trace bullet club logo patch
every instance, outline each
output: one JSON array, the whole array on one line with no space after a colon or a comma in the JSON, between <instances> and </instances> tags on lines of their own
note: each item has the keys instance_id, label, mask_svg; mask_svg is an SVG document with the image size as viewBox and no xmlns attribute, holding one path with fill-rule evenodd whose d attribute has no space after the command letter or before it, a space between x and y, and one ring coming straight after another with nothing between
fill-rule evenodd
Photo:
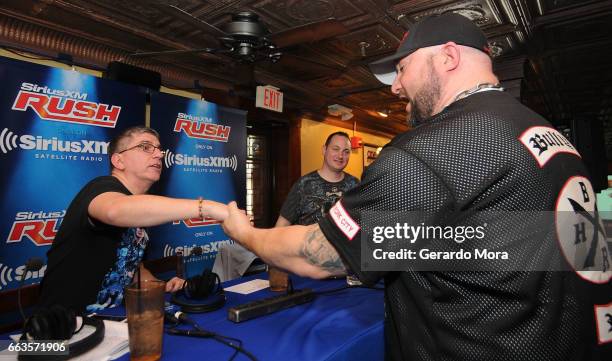
<instances>
[{"instance_id":1,"label":"bullet club logo patch","mask_svg":"<svg viewBox=\"0 0 612 361\"><path fill-rule=\"evenodd\" d=\"M556 227L559 244L567 261L580 277L587 281L600 284L608 282L612 277L612 258L606 242L605 235L602 223L596 211L595 196L591 183L587 178L580 176L574 176L569 179L562 189L557 200L555 211Z\"/></svg>"},{"instance_id":2,"label":"bullet club logo patch","mask_svg":"<svg viewBox=\"0 0 612 361\"><path fill-rule=\"evenodd\" d=\"M536 160L540 168L544 167L545 164L556 155L562 153L572 154L580 157L580 155L574 147L562 134L552 127L536 126L528 129L519 136L519 139Z\"/></svg>"}]
</instances>

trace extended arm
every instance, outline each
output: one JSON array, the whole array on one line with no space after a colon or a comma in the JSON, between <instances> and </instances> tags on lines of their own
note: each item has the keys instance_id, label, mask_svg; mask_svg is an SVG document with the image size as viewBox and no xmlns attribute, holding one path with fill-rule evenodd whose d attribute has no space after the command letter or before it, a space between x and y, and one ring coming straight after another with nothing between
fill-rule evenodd
<instances>
[{"instance_id":1,"label":"extended arm","mask_svg":"<svg viewBox=\"0 0 612 361\"><path fill-rule=\"evenodd\" d=\"M343 275L347 272L338 253L325 237L317 224L306 226L292 226L268 229L259 229L252 227L247 216L237 208L233 201L228 207L229 215L223 224L223 228L228 235L259 256L267 263L273 266L284 269L296 274L313 278L324 278L336 275Z\"/></svg>"},{"instance_id":2,"label":"extended arm","mask_svg":"<svg viewBox=\"0 0 612 361\"><path fill-rule=\"evenodd\" d=\"M281 215L280 214L275 225L275 227L285 227L291 225L291 222L285 218Z\"/></svg>"},{"instance_id":3,"label":"extended arm","mask_svg":"<svg viewBox=\"0 0 612 361\"><path fill-rule=\"evenodd\" d=\"M107 224L122 227L142 227L153 226L177 220L200 217L199 201L191 199L180 199L151 195L127 195L116 192L107 192L99 195L92 200L88 208L89 216ZM227 215L227 205L205 199L202 203L202 215L223 221Z\"/></svg>"}]
</instances>

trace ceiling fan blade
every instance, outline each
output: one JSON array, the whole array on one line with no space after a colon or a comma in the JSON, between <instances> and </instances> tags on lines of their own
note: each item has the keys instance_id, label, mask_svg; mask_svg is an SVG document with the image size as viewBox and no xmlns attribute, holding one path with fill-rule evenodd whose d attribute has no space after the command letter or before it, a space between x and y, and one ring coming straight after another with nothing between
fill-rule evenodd
<instances>
[{"instance_id":1,"label":"ceiling fan blade","mask_svg":"<svg viewBox=\"0 0 612 361\"><path fill-rule=\"evenodd\" d=\"M153 51L155 52L139 52L129 55L134 58L140 58L153 57L167 55L174 55L195 54L199 53L216 54L229 53L231 50L227 49L203 48L198 48L200 49L179 50Z\"/></svg>"},{"instance_id":2,"label":"ceiling fan blade","mask_svg":"<svg viewBox=\"0 0 612 361\"><path fill-rule=\"evenodd\" d=\"M272 35L270 37L273 43L279 48L291 46L303 43L312 43L335 36L347 34L350 30L341 22L333 18L322 21L311 23L285 30Z\"/></svg>"},{"instance_id":3,"label":"ceiling fan blade","mask_svg":"<svg viewBox=\"0 0 612 361\"><path fill-rule=\"evenodd\" d=\"M225 32L213 25L208 23L205 21L195 17L189 13L178 7L173 5L167 4L164 5L160 4L155 5L161 10L168 13L198 29L203 31L208 34L217 37L228 36Z\"/></svg>"}]
</instances>

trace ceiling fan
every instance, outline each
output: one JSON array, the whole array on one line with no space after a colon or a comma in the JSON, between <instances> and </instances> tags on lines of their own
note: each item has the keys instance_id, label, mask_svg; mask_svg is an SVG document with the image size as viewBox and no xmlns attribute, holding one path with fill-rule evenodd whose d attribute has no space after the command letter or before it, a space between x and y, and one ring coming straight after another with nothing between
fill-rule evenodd
<instances>
[{"instance_id":1,"label":"ceiling fan","mask_svg":"<svg viewBox=\"0 0 612 361\"><path fill-rule=\"evenodd\" d=\"M283 55L283 49L305 43L312 43L335 36L345 34L350 31L341 22L333 18L296 27L272 34L260 20L258 15L252 12L244 11L233 14L229 23L223 25L221 29L196 17L176 6L168 4L155 4L159 9L216 38L218 46L194 49L145 52L138 52L131 55L131 57L153 57L165 55L194 54L200 53L223 54L243 63L252 63L265 60L275 63L279 61Z\"/></svg>"}]
</instances>

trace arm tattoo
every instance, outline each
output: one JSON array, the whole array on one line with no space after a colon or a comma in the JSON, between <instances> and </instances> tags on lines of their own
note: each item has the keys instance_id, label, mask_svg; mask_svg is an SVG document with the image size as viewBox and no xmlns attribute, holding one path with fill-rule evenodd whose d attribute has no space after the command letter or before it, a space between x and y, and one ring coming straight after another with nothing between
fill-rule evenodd
<instances>
[{"instance_id":1,"label":"arm tattoo","mask_svg":"<svg viewBox=\"0 0 612 361\"><path fill-rule=\"evenodd\" d=\"M341 275L346 273L346 269L338 253L325 237L317 224L308 230L301 250L300 255L305 258L307 262L335 275Z\"/></svg>"}]
</instances>

